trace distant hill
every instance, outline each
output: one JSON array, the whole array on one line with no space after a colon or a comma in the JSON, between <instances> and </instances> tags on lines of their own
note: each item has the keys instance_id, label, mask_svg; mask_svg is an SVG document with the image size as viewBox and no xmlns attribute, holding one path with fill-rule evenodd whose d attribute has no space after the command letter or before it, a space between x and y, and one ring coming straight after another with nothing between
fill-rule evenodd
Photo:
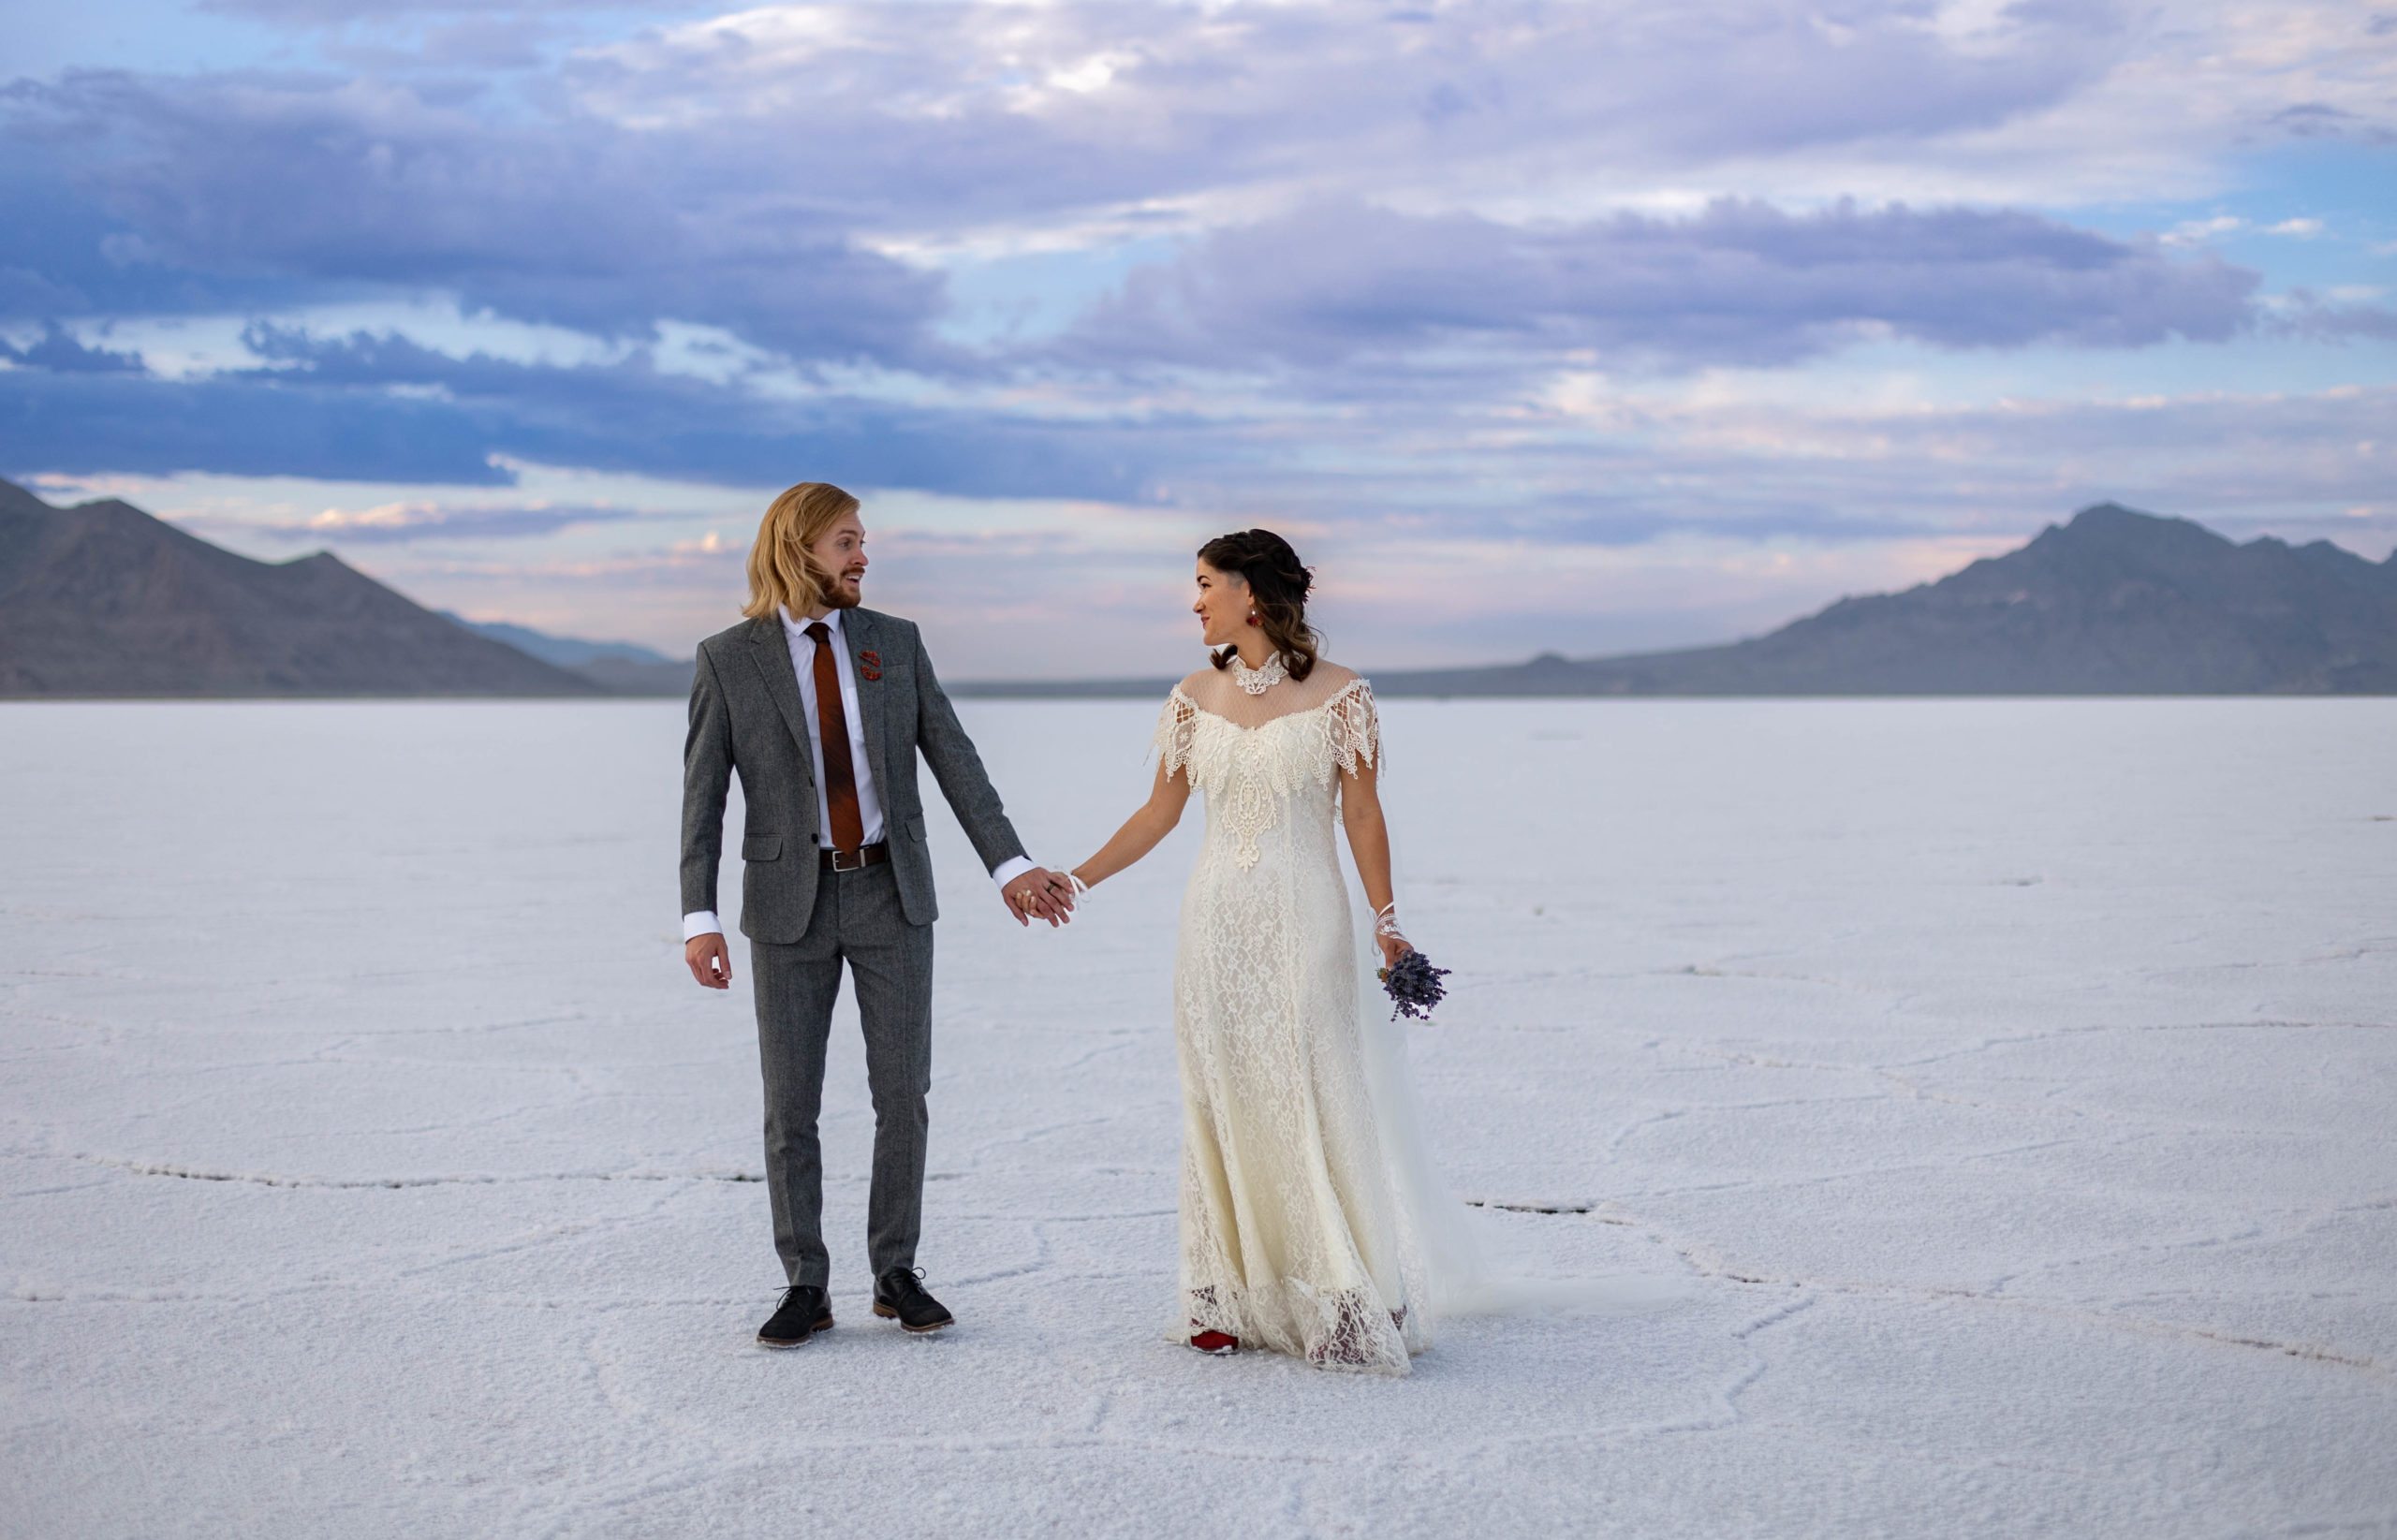
<instances>
[{"instance_id":1,"label":"distant hill","mask_svg":"<svg viewBox=\"0 0 2397 1540\"><path fill-rule=\"evenodd\" d=\"M1549 653L1522 665L1373 674L1375 690L1385 697L2397 694L2397 552L2377 565L2321 540L2297 548L2268 536L2239 546L2196 523L2104 504L2083 509L2066 526L2050 526L2023 548L1903 593L1845 599L1768 635L1730 645L1578 661ZM1169 681L1133 680L1046 686L959 684L955 694L999 697L1161 696Z\"/></svg>"},{"instance_id":2,"label":"distant hill","mask_svg":"<svg viewBox=\"0 0 2397 1540\"><path fill-rule=\"evenodd\" d=\"M596 682L457 625L321 552L283 564L258 563L202 541L117 500L55 509L18 486L0 480L0 696L98 697L344 696L592 697L605 693Z\"/></svg>"},{"instance_id":3,"label":"distant hill","mask_svg":"<svg viewBox=\"0 0 2397 1540\"><path fill-rule=\"evenodd\" d=\"M438 612L455 623L585 677L610 694L687 697L691 689L695 662L688 659L677 662L654 650L630 642L588 640L559 637L508 623L475 623L446 610Z\"/></svg>"},{"instance_id":4,"label":"distant hill","mask_svg":"<svg viewBox=\"0 0 2397 1540\"><path fill-rule=\"evenodd\" d=\"M597 641L556 636L527 626L503 622L473 622L448 610L434 611L445 619L557 666L570 667L604 658L651 664L662 664L671 662L665 654L641 645L625 641Z\"/></svg>"},{"instance_id":5,"label":"distant hill","mask_svg":"<svg viewBox=\"0 0 2397 1540\"><path fill-rule=\"evenodd\" d=\"M1723 646L1578 661L1550 653L1517 666L1374 674L1375 690L1386 697L1949 695L2397 694L2397 551L2376 565L2324 541L2295 548L2272 537L2237 545L2196 523L2103 504L2047 529L2022 548L1902 593L1846 599L1763 637ZM687 695L692 667L630 643L585 642L497 623L476 624L427 610L326 554L265 565L219 549L113 499L62 510L0 480L0 697L520 696ZM985 697L1161 697L1168 679L955 684L953 694Z\"/></svg>"},{"instance_id":6,"label":"distant hill","mask_svg":"<svg viewBox=\"0 0 2397 1540\"><path fill-rule=\"evenodd\" d=\"M2397 693L2397 553L2375 565L2324 540L2296 548L2268 536L2239 546L2196 523L2105 504L2083 509L2066 526L2050 526L2023 548L1899 594L1845 599L1766 636L1730 645L1581 662L1548 656L1511 667L1377 675L1375 690L1392 695L2150 695Z\"/></svg>"},{"instance_id":7,"label":"distant hill","mask_svg":"<svg viewBox=\"0 0 2397 1540\"><path fill-rule=\"evenodd\" d=\"M694 660L644 663L615 657L601 657L575 666L574 671L594 682L610 694L647 697L667 697L687 699L691 693L696 665Z\"/></svg>"}]
</instances>

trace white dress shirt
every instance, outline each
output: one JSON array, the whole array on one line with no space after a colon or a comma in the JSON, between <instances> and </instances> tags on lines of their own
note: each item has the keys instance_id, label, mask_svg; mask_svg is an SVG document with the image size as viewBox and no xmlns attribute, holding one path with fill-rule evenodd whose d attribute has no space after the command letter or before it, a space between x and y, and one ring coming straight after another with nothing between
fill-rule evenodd
<instances>
[{"instance_id":1,"label":"white dress shirt","mask_svg":"<svg viewBox=\"0 0 2397 1540\"><path fill-rule=\"evenodd\" d=\"M887 837L884 814L867 755L853 664L844 638L843 609L833 609L820 621L828 629L849 744L849 754L864 844L882 843ZM786 607L777 609L805 711L818 810L819 849L833 849L815 669L816 641L805 631L809 623L795 620ZM723 931L720 919L714 911L699 911L684 915L684 940ZM991 873L1001 888L1036 863L1020 856L1004 862Z\"/></svg>"}]
</instances>

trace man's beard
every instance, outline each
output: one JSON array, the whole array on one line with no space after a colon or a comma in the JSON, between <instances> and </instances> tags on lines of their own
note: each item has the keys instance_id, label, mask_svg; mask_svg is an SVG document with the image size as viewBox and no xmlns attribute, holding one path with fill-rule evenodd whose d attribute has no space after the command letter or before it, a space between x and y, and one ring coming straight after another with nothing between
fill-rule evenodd
<instances>
[{"instance_id":1,"label":"man's beard","mask_svg":"<svg viewBox=\"0 0 2397 1540\"><path fill-rule=\"evenodd\" d=\"M832 609L843 609L860 607L862 601L860 587L843 581L840 577L819 574L819 587L824 604Z\"/></svg>"}]
</instances>

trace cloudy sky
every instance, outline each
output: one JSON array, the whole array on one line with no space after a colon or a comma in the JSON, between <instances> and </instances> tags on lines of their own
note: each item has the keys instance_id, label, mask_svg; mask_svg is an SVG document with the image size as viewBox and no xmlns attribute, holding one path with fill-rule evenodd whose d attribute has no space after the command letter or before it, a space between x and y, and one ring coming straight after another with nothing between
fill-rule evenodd
<instances>
[{"instance_id":1,"label":"cloudy sky","mask_svg":"<svg viewBox=\"0 0 2397 1540\"><path fill-rule=\"evenodd\" d=\"M2397 542L2397 3L2106 0L1473 0L808 4L725 11L703 4L459 6L406 0L5 0L0 49L0 472L59 502L118 494L244 553L279 561L325 548L430 605L680 652L733 618L744 545L772 492L795 479L837 479L867 498L875 604L923 618L951 676L1152 673L1189 663L1188 552L1202 536L1256 522L1285 531L1320 568L1334 653L1365 667L1623 651L1751 635L1834 598L1933 578L2103 498L2201 520L2234 537L2328 538L2378 560Z\"/></svg>"}]
</instances>

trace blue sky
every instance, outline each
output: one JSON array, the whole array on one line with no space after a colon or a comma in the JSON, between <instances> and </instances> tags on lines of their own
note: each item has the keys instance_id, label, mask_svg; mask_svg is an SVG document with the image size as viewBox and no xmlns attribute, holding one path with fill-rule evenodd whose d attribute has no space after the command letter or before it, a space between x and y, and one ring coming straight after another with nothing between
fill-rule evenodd
<instances>
[{"instance_id":1,"label":"blue sky","mask_svg":"<svg viewBox=\"0 0 2397 1540\"><path fill-rule=\"evenodd\" d=\"M1838 596L1931 579L2102 498L2198 519L2236 537L2329 538L2378 560L2397 536L2397 6L2307 4L1546 3L884 4L474 7L337 0L7 7L0 101L0 471L58 501L119 494L244 552L276 560L327 548L429 605L679 651L730 619L757 512L789 480L836 478L867 498L875 603L923 618L951 674L1164 672L1191 660L1187 554L1206 535L1257 522L1284 530L1318 566L1334 653L1367 667L1618 651L1751 635Z\"/></svg>"}]
</instances>

